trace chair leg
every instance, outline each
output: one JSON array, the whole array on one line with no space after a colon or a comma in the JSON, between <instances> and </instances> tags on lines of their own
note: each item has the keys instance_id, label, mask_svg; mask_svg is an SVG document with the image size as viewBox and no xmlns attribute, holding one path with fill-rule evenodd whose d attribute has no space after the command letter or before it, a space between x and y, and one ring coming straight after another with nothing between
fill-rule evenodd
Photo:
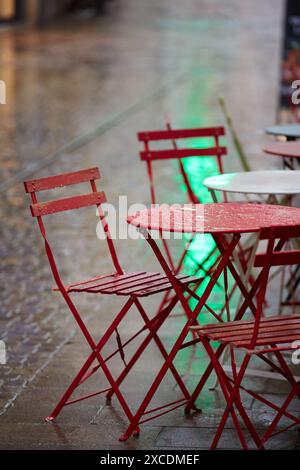
<instances>
[{"instance_id":1,"label":"chair leg","mask_svg":"<svg viewBox=\"0 0 300 470\"><path fill-rule=\"evenodd\" d=\"M126 441L131 436L152 399L165 375L173 362L178 352L189 332L189 328L196 320L198 312L196 313L190 310L189 306L186 304L183 292L174 281L174 289L178 298L185 309L190 318L186 323L174 344L169 354L141 404L134 417L134 419L129 426L124 434L120 437L120 441ZM213 287L217 281L223 269L223 265L228 260L224 259L218 267L217 272L214 278L210 280L210 282L207 288L205 296L202 297L196 309L200 311L210 294ZM172 283L172 275L166 268L165 271ZM164 269L164 259L161 264ZM157 246L154 241L154 246Z\"/></svg>"},{"instance_id":2,"label":"chair leg","mask_svg":"<svg viewBox=\"0 0 300 470\"><path fill-rule=\"evenodd\" d=\"M214 369L212 362L210 362L200 380L194 391L191 396L191 403L194 403L197 399L206 383ZM225 349L225 345L220 345L217 350L215 354L217 359L222 355ZM189 414L192 408L189 403L188 403L185 408L185 414Z\"/></svg>"},{"instance_id":3,"label":"chair leg","mask_svg":"<svg viewBox=\"0 0 300 470\"><path fill-rule=\"evenodd\" d=\"M134 417L132 421L124 434L120 437L120 441L124 441L128 440L134 431L155 393L168 370L171 364L175 358L179 349L182 344L188 333L189 324L187 322L175 343L168 357L162 366L158 374L154 380L151 386L143 400Z\"/></svg>"},{"instance_id":4,"label":"chair leg","mask_svg":"<svg viewBox=\"0 0 300 470\"><path fill-rule=\"evenodd\" d=\"M65 404L68 400L76 388L77 388L85 374L94 361L96 356L94 352L89 356L89 357L69 386L60 400L50 415L46 418L45 418L47 422L51 422L54 421L57 416L58 416Z\"/></svg>"},{"instance_id":5,"label":"chair leg","mask_svg":"<svg viewBox=\"0 0 300 470\"><path fill-rule=\"evenodd\" d=\"M262 445L271 437L276 427L280 420L284 415L290 403L293 399L296 396L300 397L300 385L296 381L292 373L286 363L280 351L275 351L275 355L281 367L284 372L287 379L291 383L292 388L288 396L283 404L266 432L263 437L261 441ZM300 423L300 418L299 421Z\"/></svg>"},{"instance_id":6,"label":"chair leg","mask_svg":"<svg viewBox=\"0 0 300 470\"><path fill-rule=\"evenodd\" d=\"M102 349L117 327L133 304L133 300L129 299L101 338L97 345L94 343L90 344L93 350L89 357L84 364L56 406L53 411L46 419L48 422L53 421L57 417L68 400L76 388L80 385L81 381L91 365L95 359L98 359L99 364L104 373L104 369L102 365L104 361L100 355L99 351ZM106 371L107 369L106 365L105 367ZM105 373L106 377L108 375Z\"/></svg>"},{"instance_id":7,"label":"chair leg","mask_svg":"<svg viewBox=\"0 0 300 470\"><path fill-rule=\"evenodd\" d=\"M297 386L297 383L290 369L286 363L281 352L279 351L275 351L274 353L277 358L278 361L288 380L292 386ZM298 392L298 396L300 399L300 389Z\"/></svg>"},{"instance_id":8,"label":"chair leg","mask_svg":"<svg viewBox=\"0 0 300 470\"><path fill-rule=\"evenodd\" d=\"M161 311L161 316L157 319L155 323L152 327L152 332L149 327L149 333L132 357L126 367L122 372L117 380L118 387L121 384L128 374L150 342L153 338L153 332L157 333L157 332L171 312L177 303L179 301L175 295L171 301L169 305L165 309ZM106 396L108 404L110 402L113 395L113 390L110 390ZM148 323L152 325L151 321Z\"/></svg>"},{"instance_id":9,"label":"chair leg","mask_svg":"<svg viewBox=\"0 0 300 470\"><path fill-rule=\"evenodd\" d=\"M157 331L153 327L143 307L138 299L136 298L135 303L144 321L148 325L149 330L152 334L153 338L163 357L165 359L169 356L165 348L157 334ZM170 369L171 373L172 373L174 378L186 399L191 401L191 397L180 376L174 365L175 364L171 364Z\"/></svg>"},{"instance_id":10,"label":"chair leg","mask_svg":"<svg viewBox=\"0 0 300 470\"><path fill-rule=\"evenodd\" d=\"M104 360L98 351L97 352L97 357L101 365L103 371L109 383L117 397L120 404L129 421L132 422L133 420L133 416L122 393L121 392L116 382L113 378ZM138 435L140 431L138 426L139 425L135 426L132 432L137 435Z\"/></svg>"},{"instance_id":11,"label":"chair leg","mask_svg":"<svg viewBox=\"0 0 300 470\"><path fill-rule=\"evenodd\" d=\"M240 399L239 392L239 386L244 376L250 357L246 356L242 365L241 370L236 378L236 382L233 387L228 380L225 373L208 340L204 340L203 343L206 350L214 366L216 372L218 376L219 382L225 398L227 406L220 423L217 429L216 434L211 446L211 449L215 449L217 446L228 418L229 414L231 414L240 441L243 448L247 450L248 446L243 431L240 426L238 418L234 410L234 404L250 433L255 444L259 449L261 441L253 425L250 420Z\"/></svg>"},{"instance_id":12,"label":"chair leg","mask_svg":"<svg viewBox=\"0 0 300 470\"><path fill-rule=\"evenodd\" d=\"M272 435L277 425L283 416L292 400L295 396L297 394L299 394L299 384L296 384L292 389L289 394L282 406L280 410L265 433L261 440L261 446L263 446Z\"/></svg>"},{"instance_id":13,"label":"chair leg","mask_svg":"<svg viewBox=\"0 0 300 470\"><path fill-rule=\"evenodd\" d=\"M239 424L238 419L235 414L234 410L234 406L236 399L236 393L237 395L236 388L226 399L227 405L226 409L223 415L216 432L215 436L211 445L211 449L215 449L217 446L227 421L229 414L231 414L235 425L238 436L244 449L248 448L244 435ZM219 374L219 376L219 382L221 379Z\"/></svg>"},{"instance_id":14,"label":"chair leg","mask_svg":"<svg viewBox=\"0 0 300 470\"><path fill-rule=\"evenodd\" d=\"M188 319L176 340L167 358L147 393L125 433L120 438L121 441L125 441L131 436L152 399L165 375L173 362L179 350L183 344L189 332L189 328L195 323L200 312L205 304L220 276L225 266L229 263L229 259L241 236L234 235L229 245L224 249L224 253L216 269L207 286L205 291L194 310L192 310L186 301L183 292L168 265L158 246L151 236L149 232L145 231L144 236L152 249L158 261L171 283L176 295L185 311Z\"/></svg>"}]
</instances>

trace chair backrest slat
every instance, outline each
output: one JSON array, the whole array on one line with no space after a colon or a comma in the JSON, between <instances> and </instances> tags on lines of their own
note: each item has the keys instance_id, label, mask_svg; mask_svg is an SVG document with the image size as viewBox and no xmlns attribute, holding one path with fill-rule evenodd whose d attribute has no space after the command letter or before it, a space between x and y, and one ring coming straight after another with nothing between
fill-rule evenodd
<instances>
[{"instance_id":1,"label":"chair backrest slat","mask_svg":"<svg viewBox=\"0 0 300 470\"><path fill-rule=\"evenodd\" d=\"M296 238L300 237L300 226L298 225L290 225L286 226L276 226L268 227L261 229L260 234L260 239L262 240L272 238L270 237L277 238Z\"/></svg>"},{"instance_id":2,"label":"chair backrest slat","mask_svg":"<svg viewBox=\"0 0 300 470\"><path fill-rule=\"evenodd\" d=\"M55 280L59 289L63 291L63 295L68 296L61 281L51 248L46 233L46 228L43 221L43 217L52 214L84 208L90 206L96 206L99 218L104 229L106 240L112 261L116 271L119 275L123 273L117 255L102 206L106 201L106 196L103 191L99 192L97 189L96 180L101 178L100 173L98 168L91 168L73 172L67 173L24 182L25 191L30 194L32 203L30 207L32 216L37 218L38 225L41 233L45 241L46 251ZM68 186L80 184L81 183L89 183L90 193L73 195L69 197L54 199L42 202L38 201L36 192Z\"/></svg>"},{"instance_id":3,"label":"chair backrest slat","mask_svg":"<svg viewBox=\"0 0 300 470\"><path fill-rule=\"evenodd\" d=\"M267 267L268 263L271 266L287 266L300 264L300 249L286 250L282 250L287 241L298 238L300 237L300 225L288 225L286 226L275 226L262 228L260 232L260 240L269 240L269 245L273 241L273 248L268 255L268 250L265 252L256 254L254 262L254 267ZM275 248L275 240L280 239L279 243L280 247Z\"/></svg>"},{"instance_id":4,"label":"chair backrest slat","mask_svg":"<svg viewBox=\"0 0 300 470\"><path fill-rule=\"evenodd\" d=\"M195 156L217 156L226 155L227 151L226 147L213 147L209 148L194 148L178 149L158 150L154 150L144 151L140 152L140 157L142 161L153 160L178 159Z\"/></svg>"},{"instance_id":5,"label":"chair backrest slat","mask_svg":"<svg viewBox=\"0 0 300 470\"><path fill-rule=\"evenodd\" d=\"M271 258L270 260L271 266L284 266L300 264L300 249L299 251L295 250L287 250L289 251L275 252L273 253ZM254 266L257 267L261 267L265 266L267 259L267 255L265 254L258 254L257 256L256 254Z\"/></svg>"},{"instance_id":6,"label":"chair backrest slat","mask_svg":"<svg viewBox=\"0 0 300 470\"><path fill-rule=\"evenodd\" d=\"M260 231L259 240L267 240L267 245L263 253L257 253L254 260L254 267L262 268L254 284L257 288L253 292L257 299L255 315L255 319L252 336L249 348L253 350L259 345L257 341L259 336L261 321L263 314L266 295L270 278L271 268L278 266L288 266L300 264L300 249L284 249L291 240L300 237L300 224L288 225L283 226L273 226L262 228ZM243 307L248 306L248 301L245 300ZM298 286L291 286L293 292ZM288 222L292 223L289 217ZM292 297L295 295L292 292Z\"/></svg>"},{"instance_id":7,"label":"chair backrest slat","mask_svg":"<svg viewBox=\"0 0 300 470\"><path fill-rule=\"evenodd\" d=\"M154 179L154 174L152 166L154 161L164 161L172 159L179 161L179 170L183 178L189 201L192 203L202 202L195 193L192 187L190 179L186 171L182 160L187 157L215 157L220 173L223 173L223 169L222 156L227 154L227 148L220 146L220 137L225 135L225 130L223 126L208 127L202 128L176 129L172 128L170 122L166 122L166 129L139 132L137 136L139 141L144 144L144 149L139 153L141 161L146 161L148 177L150 185L151 199L152 204L156 204L156 191ZM199 138L199 141L194 142L189 148L179 148L178 141L182 139L195 139ZM158 150L152 148L151 143L156 141L166 141L166 147ZM213 144L206 142L205 138L210 138L213 142ZM200 138L204 139L200 142Z\"/></svg>"},{"instance_id":8,"label":"chair backrest slat","mask_svg":"<svg viewBox=\"0 0 300 470\"><path fill-rule=\"evenodd\" d=\"M98 168L92 168L78 171L59 175L27 181L24 184L26 193L33 193L45 190L48 190L71 185L87 182L94 180L100 179L100 173Z\"/></svg>"},{"instance_id":9,"label":"chair backrest slat","mask_svg":"<svg viewBox=\"0 0 300 470\"><path fill-rule=\"evenodd\" d=\"M49 215L54 213L87 207L93 205L101 204L106 202L106 197L104 192L96 192L89 194L69 197L46 202L33 204L30 206L33 217L37 217Z\"/></svg>"},{"instance_id":10,"label":"chair backrest slat","mask_svg":"<svg viewBox=\"0 0 300 470\"><path fill-rule=\"evenodd\" d=\"M202 128L180 129L172 129L143 132L138 133L138 140L142 142L146 142L164 140L174 140L187 138L208 137L217 137L225 135L225 129L221 126L216 127Z\"/></svg>"}]
</instances>

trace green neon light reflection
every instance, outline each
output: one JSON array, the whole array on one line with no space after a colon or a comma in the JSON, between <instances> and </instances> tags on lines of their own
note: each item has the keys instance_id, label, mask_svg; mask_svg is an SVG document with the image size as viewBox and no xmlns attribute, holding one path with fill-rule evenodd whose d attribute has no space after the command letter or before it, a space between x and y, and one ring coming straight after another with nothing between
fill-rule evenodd
<instances>
[{"instance_id":1,"label":"green neon light reflection","mask_svg":"<svg viewBox=\"0 0 300 470\"><path fill-rule=\"evenodd\" d=\"M184 168L194 192L202 203L213 203L212 197L209 191L201 182L209 176L220 174L216 158L208 156L199 158L195 157L191 157L183 159ZM196 265L195 262L201 264L207 259L203 266L204 270L200 270L198 273L200 277L205 275L205 271L210 269L217 260L219 254L218 250L211 256L207 256L212 252L215 247L214 239L209 235L197 235L192 242L190 249L190 256L185 259L184 270L188 273L194 273ZM182 350L181 354L176 357L176 366L180 372L184 375L188 374L188 383L192 390L197 384L208 363L207 355L200 344L195 348L191 347ZM201 89L198 82L198 86L191 87L192 90L197 91L197 97L191 95L188 111L181 122L177 123L183 128L202 127L209 125L210 117L207 109L201 109L199 97L199 89ZM208 300L208 305L218 314L224 306L224 287L223 276L221 276L218 283L213 290ZM216 400L215 394L211 393L202 393L198 400L198 406L207 409L215 406ZM210 138L197 138L189 143L190 148L208 148L215 145L214 139ZM200 321L204 323L215 323L217 321L209 311L204 308L200 315ZM202 294L206 287L210 279L208 275L197 291L198 296ZM178 182L180 183L181 191L186 193L186 188L182 177L178 176ZM234 296L231 300L231 308L235 309L237 301ZM208 381L208 387L215 383L213 374ZM197 301L191 298L190 305L192 309L196 306ZM178 329L183 324L185 320L178 317ZM233 285L233 280L229 275L229 291ZM202 94L206 93L204 86L202 88ZM174 172L178 175L178 166ZM187 141L183 145L187 147ZM213 347L217 345L212 343ZM173 165L177 165L176 161Z\"/></svg>"}]
</instances>

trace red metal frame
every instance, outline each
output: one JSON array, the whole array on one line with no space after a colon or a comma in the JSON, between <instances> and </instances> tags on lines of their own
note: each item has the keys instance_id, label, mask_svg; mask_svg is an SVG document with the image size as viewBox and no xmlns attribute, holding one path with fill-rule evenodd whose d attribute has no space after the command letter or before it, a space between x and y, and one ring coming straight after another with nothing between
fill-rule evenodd
<instances>
[{"instance_id":1,"label":"red metal frame","mask_svg":"<svg viewBox=\"0 0 300 470\"><path fill-rule=\"evenodd\" d=\"M107 201L104 192L98 192L96 182L101 177L98 167L24 182L25 191L30 194L32 202L30 207L32 216L36 218L42 236L44 240L46 253L57 288L53 290L60 291L81 331L91 349L91 353L54 409L47 420L52 421L58 416L64 406L70 405L106 392L108 402L114 393L130 423L134 418L125 398L119 389L121 384L150 342L154 340L163 357L167 358L167 352L158 335L158 331L179 300L175 296L168 303L154 318L150 319L143 307L139 299L145 297L172 289L172 285L167 276L159 273L142 272L138 273L125 273L121 267L101 204ZM103 226L109 251L115 271L111 274L101 276L69 285L64 285L61 279L49 241L47 237L43 217L65 211L79 209L96 204L99 217ZM94 340L82 318L70 295L76 292L124 296L126 300L124 305L114 318L111 324L98 342ZM89 186L89 193L40 203L37 198L37 192L73 185L81 184L86 182ZM134 304L144 322L144 326L123 344L118 331L119 325ZM110 387L78 398L70 399L74 391L101 367ZM107 362L118 353L126 366L118 379L113 378ZM148 333L127 364L125 360L124 348L136 338L147 329ZM177 289L182 292L188 289L189 284L199 284L201 279L194 277L182 275L176 277ZM118 349L104 359L101 351L114 332L116 333ZM186 400L190 400L190 396L180 376L172 364L170 370ZM140 432L136 425L134 433ZM92 366L96 360L97 364Z\"/></svg>"},{"instance_id":2,"label":"red metal frame","mask_svg":"<svg viewBox=\"0 0 300 470\"><path fill-rule=\"evenodd\" d=\"M195 157L212 156L217 159L218 167L221 174L223 173L223 162L222 157L227 154L227 148L220 145L220 137L225 136L225 128L220 126L205 128L173 129L169 121L166 121L166 130L150 131L142 132L138 133L138 140L144 144L144 151L140 151L140 159L146 162L147 166L147 172L150 185L151 200L152 204L156 203L156 195L152 163L153 161L160 160L174 159L178 160L179 170L186 188L189 202L195 204L201 203L198 197L193 190L183 164L182 160L187 157ZM167 256L168 261L174 273L179 273L182 268L186 256L190 257L196 266L195 274L203 271L205 276L210 276L219 260L219 253L216 257L218 250L215 246L204 260L200 263L193 257L189 251L190 246L196 235L192 234L185 247L177 265L173 261L167 241L162 238L162 243ZM195 138L204 138L206 137L212 137L215 143L215 147L205 148L201 147L187 148L182 149L178 148L177 141ZM239 244L239 251L238 255L242 268L247 269L248 263L248 259L251 255L252 247L245 249ZM172 149L162 150L154 150L150 148L150 143L160 141L172 142ZM204 267L210 258L216 256L215 260L208 271ZM162 308L169 299L169 294L167 291L162 302L161 306ZM217 318L221 319L225 311L226 305L224 304ZM232 298L236 288L236 283L232 288L229 297ZM223 191L224 202L228 202L227 193ZM252 283L253 279L250 273L249 282Z\"/></svg>"},{"instance_id":3,"label":"red metal frame","mask_svg":"<svg viewBox=\"0 0 300 470\"><path fill-rule=\"evenodd\" d=\"M120 440L126 440L132 435L135 427L149 419L144 417L155 411L148 408L160 384L180 350L203 341L208 343L207 349L211 360L199 383L192 394L190 400L186 401L185 397L174 405L171 409L166 409L168 405L160 408L160 412L156 416L167 413L176 407L184 405L186 413L197 409L195 402L214 369L218 371L218 376L226 401L230 404L231 396L234 392L234 385L232 379L223 374L223 368L219 361L227 343L221 343L216 352L210 351L210 344L203 335L199 334L204 327L200 327L198 323L203 307L207 307L207 301L214 287L223 272L225 289L228 288L227 279L228 271L232 275L244 300L233 320L238 323L249 309L256 319L257 309L254 301L257 297L262 306L259 287L264 280L263 273L259 274L251 287L245 285L232 261L233 253L238 247L242 233L250 233L259 232L261 226L269 226L274 220L283 224L298 225L300 218L300 213L298 209L254 204L207 204L203 206L204 214L204 227L198 227L201 233L211 233L221 254L220 258L201 297L194 294L197 303L193 311L183 292L179 290L174 274L166 258L156 242L151 236L151 230L192 233L197 231L197 206L187 211L165 207L148 209L128 217L128 222L137 227L145 237L160 265L172 284L179 301L187 316L187 320L175 341L161 369L152 384L129 426ZM261 441L240 400L236 398L236 406L237 410L229 408L232 417L239 434L242 446L246 448L247 444L238 419L237 412L241 416L257 446L261 446ZM275 364L269 359L262 356L263 351L260 351L260 357L290 380L290 372ZM231 360L234 378L239 377L234 354L231 350ZM230 320L228 307L229 297L225 291L225 308L227 315L226 321ZM190 341L186 341L189 330L197 332L197 338ZM276 251L282 250L287 236L276 245ZM226 325L223 319L217 318L220 323L213 326ZM278 407L272 405L274 410L279 411ZM284 416L290 416L287 411ZM206 323L206 314L203 319Z\"/></svg>"},{"instance_id":4,"label":"red metal frame","mask_svg":"<svg viewBox=\"0 0 300 470\"><path fill-rule=\"evenodd\" d=\"M180 168L180 172L183 178L188 194L189 202L194 203L200 203L199 199L193 191L182 163L182 158L194 156L196 157L209 156L214 156L217 160L220 172L223 173L223 169L222 156L227 154L227 148L219 145L219 137L225 135L225 131L224 127L199 128L189 129L172 129L170 123L166 122L166 130L138 132L138 140L144 144L144 151L140 151L140 157L142 161L146 161L151 194L151 200L152 204L156 204L156 194L154 180L152 163L154 160L175 159L179 161ZM215 141L215 147L211 148L201 148L203 147L179 149L177 145L177 141L183 139L199 138L200 137L212 137ZM154 150L150 149L150 143L156 141L166 141L171 142L173 148L165 150Z\"/></svg>"},{"instance_id":5,"label":"red metal frame","mask_svg":"<svg viewBox=\"0 0 300 470\"><path fill-rule=\"evenodd\" d=\"M174 159L178 160L179 170L186 188L189 203L197 204L201 202L193 190L183 164L182 159L189 157L196 157L211 156L216 158L220 173L223 173L223 164L222 157L228 153L226 147L220 145L219 138L225 135L225 130L223 126L204 128L173 129L169 121L166 121L166 129L162 130L139 132L137 136L139 141L144 144L144 150L140 152L140 159L146 162L147 166L147 171L150 187L151 201L152 205L157 203L152 162L158 160L165 160ZM166 240L162 238L162 243L167 256L168 261L174 273L178 274L181 270L186 256L189 255L197 267L194 274L198 273L202 270L208 277L213 269L215 264L207 271L204 266L211 257L215 255L217 250L215 247L200 264L189 253L190 246L196 235L192 234L188 241L176 266L172 257L169 246ZM187 148L178 148L177 141L182 140L200 138L205 138L212 137L215 143L214 147L205 148L201 147ZM150 149L150 144L158 141L163 141L171 143L172 149L156 150ZM169 293L166 293L162 301L160 309L169 301ZM223 198L227 201L226 192Z\"/></svg>"},{"instance_id":6,"label":"red metal frame","mask_svg":"<svg viewBox=\"0 0 300 470\"><path fill-rule=\"evenodd\" d=\"M270 438L300 423L300 418L287 410L292 399L296 396L300 397L300 384L296 382L292 371L283 355L283 351L293 350L292 343L296 340L300 340L300 315L279 316L263 317L263 310L270 272L272 266L288 266L300 263L300 250L289 251L284 249L289 239L300 237L300 225L296 226L262 228L260 234L260 240L267 240L267 247L265 252L256 255L255 266L261 268L260 272L236 317L236 321L224 324L197 326L192 327L197 333L210 359L211 363L204 375L206 379L213 368L216 373L227 404L211 446L212 450L216 448L222 435L227 419L231 415L243 449L248 449L248 444L244 431L240 425L237 413L240 415L257 448L262 449ZM259 393L252 391L242 385L250 360L254 356L260 358L285 378L292 388L281 406L272 402ZM274 418L263 435L259 436L246 412L240 392L242 390L246 392L272 409L276 413ZM226 346L230 348L231 355L232 377L226 373L220 361L221 354ZM257 304L255 308L253 320L241 320L243 313L255 295L257 299ZM192 395L191 404L188 409L192 408L204 385L203 376ZM289 418L293 424L282 430L276 431L276 427L283 416ZM244 351L244 356L238 370L236 364L235 350ZM211 341L221 343L215 352L212 347Z\"/></svg>"},{"instance_id":7,"label":"red metal frame","mask_svg":"<svg viewBox=\"0 0 300 470\"><path fill-rule=\"evenodd\" d=\"M121 436L120 440L124 441L129 439L138 425L148 421L148 418L143 417L158 410L159 409L148 409L149 405L158 389L163 379L167 372L173 364L175 358L179 351L199 341L199 339L185 342L191 326L198 324L197 319L203 307L207 307L206 303L215 285L226 267L228 267L236 279L239 287L243 295L247 296L247 291L240 280L239 276L230 260L231 255L238 244L240 239L240 234L235 234L230 242L223 243L222 238L214 235L215 240L218 241L219 247L222 251L222 255L206 288L201 298L196 295L194 295L198 302L193 311L190 307L188 301L183 292L178 285L176 281L176 277L173 273L157 244L148 231L140 229L147 240L163 270L169 279L172 285L177 297L187 316L187 320L159 372L152 384L125 433ZM188 401L185 397L178 402L174 407L169 408L170 404L160 407L159 410L165 410L151 417L152 419L174 410L180 406L185 406L187 414L190 410L201 411L196 407L194 399L192 395ZM250 308L254 309L253 303L249 301ZM204 379L205 383L210 374Z\"/></svg>"}]
</instances>

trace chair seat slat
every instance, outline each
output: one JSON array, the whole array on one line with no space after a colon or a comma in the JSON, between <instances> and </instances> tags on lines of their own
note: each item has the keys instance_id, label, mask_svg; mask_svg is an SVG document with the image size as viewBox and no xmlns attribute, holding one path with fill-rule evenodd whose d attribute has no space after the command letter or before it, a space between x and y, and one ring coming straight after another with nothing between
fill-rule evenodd
<instances>
[{"instance_id":1,"label":"chair seat slat","mask_svg":"<svg viewBox=\"0 0 300 470\"><path fill-rule=\"evenodd\" d=\"M142 273L138 278L137 276L133 278L126 276L117 281L112 282L108 285L104 285L90 289L94 291L99 288L102 293L112 293L120 291L124 289L136 287L141 285L145 283L149 283L153 278L157 278L161 277L161 273Z\"/></svg>"},{"instance_id":2,"label":"chair seat slat","mask_svg":"<svg viewBox=\"0 0 300 470\"><path fill-rule=\"evenodd\" d=\"M172 289L172 285L168 282L169 283L164 283L150 287L146 289L144 289L138 292L139 297L146 297L153 294L163 292L166 290L170 290ZM203 281L203 278L188 276L181 279L180 279L176 276L180 282L184 285L199 283Z\"/></svg>"},{"instance_id":3,"label":"chair seat slat","mask_svg":"<svg viewBox=\"0 0 300 470\"><path fill-rule=\"evenodd\" d=\"M103 276L99 276L98 278L71 284L65 288L70 292L78 292L85 291L89 290L90 291L95 288L111 285L121 279L124 279L124 276L126 276L126 279L138 277L145 273L136 272L138 273L130 273L129 275L125 274L111 274Z\"/></svg>"},{"instance_id":4,"label":"chair seat slat","mask_svg":"<svg viewBox=\"0 0 300 470\"><path fill-rule=\"evenodd\" d=\"M274 336L275 334L278 336L285 335L291 331L296 332L300 332L300 321L297 324L281 326L282 327L264 329L264 330L261 329L259 333L259 338L265 338ZM210 337L216 340L220 338L225 340L229 338L231 342L232 341L238 340L251 339L253 333L253 329L247 329L249 330L232 333L233 332L222 333L210 333Z\"/></svg>"},{"instance_id":5,"label":"chair seat slat","mask_svg":"<svg viewBox=\"0 0 300 470\"><path fill-rule=\"evenodd\" d=\"M199 329L207 331L210 333L217 331L231 331L247 329L253 325L253 319L248 321L234 321L226 322L218 324L208 324L203 326L201 325L193 327L191 328L195 330ZM300 321L300 315L278 315L280 316L272 317L262 318L260 322L260 328L268 328L271 324L276 326L286 324L287 322L291 323Z\"/></svg>"},{"instance_id":6,"label":"chair seat slat","mask_svg":"<svg viewBox=\"0 0 300 470\"><path fill-rule=\"evenodd\" d=\"M128 295L135 292L137 290L141 290L139 289L147 290L148 288L163 287L161 286L171 285L169 280L165 274L159 273L156 277L151 279L151 277L149 280L139 284L130 286L126 288L119 289L119 293L123 295ZM187 278L190 276L178 275L177 274L176 279L181 282L181 279Z\"/></svg>"},{"instance_id":7,"label":"chair seat slat","mask_svg":"<svg viewBox=\"0 0 300 470\"><path fill-rule=\"evenodd\" d=\"M127 296L131 295L140 296L147 296L159 292L172 289L172 285L164 273L157 273L141 272L139 273L128 273L116 276L112 275L109 276L100 281L96 281L96 285L90 285L88 281L83 283L73 284L70 286L66 286L66 290L70 293L86 292L95 294L100 293L107 295L114 295ZM192 283L198 283L202 281L202 279L196 276L190 276L182 274L176 276L177 280L179 281L184 285Z\"/></svg>"},{"instance_id":8,"label":"chair seat slat","mask_svg":"<svg viewBox=\"0 0 300 470\"><path fill-rule=\"evenodd\" d=\"M278 343L282 344L296 339L300 339L300 315L291 315L289 316L276 316L267 318L261 321L258 337L256 343L257 346L270 345ZM224 324L209 325L193 327L191 328L199 334L199 335L218 342L232 344L238 347L249 347L251 342L254 330L254 320L247 322L244 321L230 322Z\"/></svg>"},{"instance_id":9,"label":"chair seat slat","mask_svg":"<svg viewBox=\"0 0 300 470\"><path fill-rule=\"evenodd\" d=\"M286 335L282 336L278 336L274 335L273 337L269 338L259 338L256 343L256 346L272 346L275 344L289 344L295 341L300 340L300 332L296 332L294 333L290 333ZM236 346L242 348L249 348L249 342L242 341L238 341L234 343L232 343Z\"/></svg>"}]
</instances>

